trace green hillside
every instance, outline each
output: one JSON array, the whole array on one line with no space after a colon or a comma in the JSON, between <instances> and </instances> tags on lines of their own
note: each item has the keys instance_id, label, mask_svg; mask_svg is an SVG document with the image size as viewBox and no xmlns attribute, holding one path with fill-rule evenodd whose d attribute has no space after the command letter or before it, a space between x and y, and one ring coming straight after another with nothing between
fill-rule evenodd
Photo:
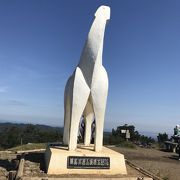
<instances>
[{"instance_id":1,"label":"green hillside","mask_svg":"<svg viewBox=\"0 0 180 180\"><path fill-rule=\"evenodd\" d=\"M45 125L38 125L28 124L8 123L0 123L0 149L6 149L21 145L27 144L30 143L44 143L51 142L62 141L63 128L57 127L53 127Z\"/></svg>"}]
</instances>

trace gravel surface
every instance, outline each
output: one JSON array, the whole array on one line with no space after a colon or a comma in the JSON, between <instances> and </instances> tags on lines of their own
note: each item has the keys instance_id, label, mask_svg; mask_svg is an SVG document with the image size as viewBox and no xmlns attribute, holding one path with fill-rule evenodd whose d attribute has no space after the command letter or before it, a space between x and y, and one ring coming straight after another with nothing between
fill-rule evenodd
<instances>
[{"instance_id":1,"label":"gravel surface","mask_svg":"<svg viewBox=\"0 0 180 180\"><path fill-rule=\"evenodd\" d=\"M116 147L112 147L110 148L121 153L125 155L125 158L132 162L132 163L136 164L141 167L166 180L180 180L180 162L178 159L178 154L170 152L166 152L154 149L149 149L137 147L137 149L132 149Z\"/></svg>"}]
</instances>

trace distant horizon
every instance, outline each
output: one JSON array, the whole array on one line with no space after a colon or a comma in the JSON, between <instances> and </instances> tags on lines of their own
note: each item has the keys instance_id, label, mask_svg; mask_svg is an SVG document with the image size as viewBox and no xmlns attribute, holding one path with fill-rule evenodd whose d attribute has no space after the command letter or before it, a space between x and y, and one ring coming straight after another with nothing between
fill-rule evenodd
<instances>
[{"instance_id":1,"label":"distant horizon","mask_svg":"<svg viewBox=\"0 0 180 180\"><path fill-rule=\"evenodd\" d=\"M155 138L156 140L157 138L158 133L167 133L169 138L173 135L173 129L172 132L163 131L159 132L144 131L140 129L137 129L135 126L135 130L136 130L142 135L143 135ZM4 120L0 120L0 123L5 123L24 124L40 125L52 127L63 128L63 124L62 127L60 124L59 126L57 125L46 124L38 123L29 123L22 121L12 121ZM104 132L112 132L112 129L114 128L110 129L106 129L105 127ZM121 126L125 124L123 124L118 125ZM130 125L134 125L132 124L127 124ZM115 128L116 130L116 127Z\"/></svg>"}]
</instances>

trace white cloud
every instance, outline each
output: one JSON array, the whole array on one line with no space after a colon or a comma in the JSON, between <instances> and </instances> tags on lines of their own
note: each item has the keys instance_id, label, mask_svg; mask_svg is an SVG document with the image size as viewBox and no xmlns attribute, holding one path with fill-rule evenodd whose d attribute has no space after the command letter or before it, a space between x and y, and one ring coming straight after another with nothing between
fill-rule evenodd
<instances>
[{"instance_id":1,"label":"white cloud","mask_svg":"<svg viewBox=\"0 0 180 180\"><path fill-rule=\"evenodd\" d=\"M6 93L8 88L7 86L0 86L0 93Z\"/></svg>"},{"instance_id":2,"label":"white cloud","mask_svg":"<svg viewBox=\"0 0 180 180\"><path fill-rule=\"evenodd\" d=\"M9 100L8 104L7 102L8 105L17 106L27 106L27 104L22 101L18 100Z\"/></svg>"}]
</instances>

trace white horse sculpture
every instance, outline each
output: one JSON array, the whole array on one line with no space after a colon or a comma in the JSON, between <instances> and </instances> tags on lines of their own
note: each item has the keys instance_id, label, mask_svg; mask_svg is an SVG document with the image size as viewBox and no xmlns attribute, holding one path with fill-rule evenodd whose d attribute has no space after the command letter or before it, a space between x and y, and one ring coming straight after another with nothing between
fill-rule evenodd
<instances>
[{"instance_id":1,"label":"white horse sculpture","mask_svg":"<svg viewBox=\"0 0 180 180\"><path fill-rule=\"evenodd\" d=\"M64 126L63 143L69 146L69 150L75 150L77 146L77 137L80 119L83 115L85 119L85 145L89 145L91 136L91 125L94 118L95 118L96 127L95 128L95 151L101 151L102 147L103 135L103 131L105 111L108 91L108 78L107 73L105 69L102 64L102 60L103 44L105 28L107 22L110 18L110 8L106 6L100 6L96 12L94 21L92 25L87 39L83 50L81 56L80 61L73 74L68 80L65 88L64 107L65 111L64 118Z\"/></svg>"}]
</instances>

